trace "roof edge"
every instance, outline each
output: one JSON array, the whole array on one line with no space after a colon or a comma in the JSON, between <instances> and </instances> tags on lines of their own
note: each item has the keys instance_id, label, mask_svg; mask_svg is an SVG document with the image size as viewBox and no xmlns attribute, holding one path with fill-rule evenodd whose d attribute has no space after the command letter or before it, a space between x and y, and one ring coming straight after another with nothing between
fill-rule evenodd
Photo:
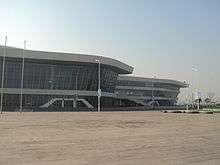
<instances>
[{"instance_id":1,"label":"roof edge","mask_svg":"<svg viewBox=\"0 0 220 165\"><path fill-rule=\"evenodd\" d=\"M29 50L25 50L25 58L35 59L44 60L49 60L68 61L78 62L87 63L92 63L96 64L97 63L96 59L100 60L101 64L107 65L113 67L117 69L119 74L131 74L133 71L133 67L118 60L107 57L100 56L94 55L83 54L73 53L55 52L51 51L47 51ZM24 49L13 47L7 46L7 53L8 51L7 57L18 58L22 58L22 53L20 53L20 51L22 52L23 50ZM5 46L0 45L0 49L4 49ZM3 56L1 52L0 55L1 56Z\"/></svg>"},{"instance_id":2,"label":"roof edge","mask_svg":"<svg viewBox=\"0 0 220 165\"><path fill-rule=\"evenodd\" d=\"M118 80L122 80L133 81L148 82L151 81L149 82L154 82L167 83L175 85L177 85L184 88L189 87L189 86L190 85L185 82L177 81L179 80L166 79L150 78L142 77L130 76L120 75L118 78Z\"/></svg>"}]
</instances>

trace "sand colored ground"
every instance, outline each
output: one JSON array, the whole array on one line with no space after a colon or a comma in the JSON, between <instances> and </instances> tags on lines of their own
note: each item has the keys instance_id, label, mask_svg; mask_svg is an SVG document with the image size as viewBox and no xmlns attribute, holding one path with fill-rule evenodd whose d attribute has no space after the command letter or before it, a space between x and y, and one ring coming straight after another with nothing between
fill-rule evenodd
<instances>
[{"instance_id":1,"label":"sand colored ground","mask_svg":"<svg viewBox=\"0 0 220 165\"><path fill-rule=\"evenodd\" d=\"M180 164L195 165L220 165L220 114L179 114L156 112L103 112L99 113L95 112L70 112L30 113L11 113L5 112L0 119L0 165L72 165L70 164L82 165L144 165L148 164L153 165L161 164L174 165Z\"/></svg>"}]
</instances>

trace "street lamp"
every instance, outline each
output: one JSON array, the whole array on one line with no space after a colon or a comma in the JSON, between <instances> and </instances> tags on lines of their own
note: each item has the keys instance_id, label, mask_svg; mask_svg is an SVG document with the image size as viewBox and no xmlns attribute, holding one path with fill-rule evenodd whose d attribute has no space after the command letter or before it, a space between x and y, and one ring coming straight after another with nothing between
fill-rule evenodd
<instances>
[{"instance_id":1,"label":"street lamp","mask_svg":"<svg viewBox=\"0 0 220 165\"><path fill-rule=\"evenodd\" d=\"M3 94L4 83L4 79L5 69L5 65L6 51L7 40L7 36L5 36L5 43L4 52L2 65L2 69L1 84L1 91L0 106L0 112L2 115L3 104L2 106L3 102L3 96L4 92Z\"/></svg>"},{"instance_id":2,"label":"street lamp","mask_svg":"<svg viewBox=\"0 0 220 165\"><path fill-rule=\"evenodd\" d=\"M24 55L26 47L26 41L24 41L24 45L22 53L22 70L21 79L21 83L20 98L20 113L22 112L23 104L22 106L23 102L23 87L24 73L24 61L25 63L24 59Z\"/></svg>"},{"instance_id":3,"label":"street lamp","mask_svg":"<svg viewBox=\"0 0 220 165\"><path fill-rule=\"evenodd\" d=\"M200 108L200 104L199 106L200 102L200 99L198 87L196 87L196 75L195 75L195 79L194 83L195 93L196 94L198 98L197 108L199 111ZM192 71L196 73L195 74L198 72L198 69L194 67L192 67ZM197 89L196 90L196 88L197 88ZM193 92L193 89L192 90Z\"/></svg>"},{"instance_id":4,"label":"street lamp","mask_svg":"<svg viewBox=\"0 0 220 165\"><path fill-rule=\"evenodd\" d=\"M154 108L154 100L155 102L154 95L154 80L156 77L157 76L153 76L152 81L152 91L151 95L152 99L152 108Z\"/></svg>"},{"instance_id":5,"label":"street lamp","mask_svg":"<svg viewBox=\"0 0 220 165\"><path fill-rule=\"evenodd\" d=\"M73 102L74 104L74 106L72 107L77 108L78 92L78 79L79 71L80 67L76 67L77 73L76 71L75 84L75 99L74 97L75 101Z\"/></svg>"},{"instance_id":6,"label":"street lamp","mask_svg":"<svg viewBox=\"0 0 220 165\"><path fill-rule=\"evenodd\" d=\"M101 93L100 80L100 66L101 64L100 60L96 59L95 61L98 63L98 92L97 90L98 98L98 112L100 112L100 105Z\"/></svg>"}]
</instances>

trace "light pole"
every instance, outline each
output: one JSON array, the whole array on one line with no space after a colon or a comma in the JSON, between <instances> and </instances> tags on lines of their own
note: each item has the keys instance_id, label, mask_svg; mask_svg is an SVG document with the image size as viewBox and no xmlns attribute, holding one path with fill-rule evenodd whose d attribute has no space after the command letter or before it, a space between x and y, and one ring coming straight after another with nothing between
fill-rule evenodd
<instances>
[{"instance_id":1,"label":"light pole","mask_svg":"<svg viewBox=\"0 0 220 165\"><path fill-rule=\"evenodd\" d=\"M197 85L196 85L196 75L195 75L194 88L195 88L195 92L198 98L197 109L199 110L200 109L200 105L199 105L200 104L200 96L199 96L199 90L198 89L196 90L196 87ZM195 74L198 72L198 69L194 67L192 67L192 71L195 72ZM193 88L192 91L193 91ZM197 87L198 88L198 87Z\"/></svg>"},{"instance_id":2,"label":"light pole","mask_svg":"<svg viewBox=\"0 0 220 165\"><path fill-rule=\"evenodd\" d=\"M190 102L191 98L190 100L190 93L191 95L190 90L190 80L188 83L188 87L186 93L187 93L186 98L186 110L188 111L189 110L189 106L191 101ZM183 82L187 84L187 81L185 81Z\"/></svg>"},{"instance_id":3,"label":"light pole","mask_svg":"<svg viewBox=\"0 0 220 165\"><path fill-rule=\"evenodd\" d=\"M1 84L1 91L0 106L0 112L2 115L3 108L3 104L2 106L3 102L3 96L4 92L3 94L4 84L4 79L5 69L5 65L6 51L7 40L7 36L5 36L5 43L4 52L2 65L2 69Z\"/></svg>"},{"instance_id":4,"label":"light pole","mask_svg":"<svg viewBox=\"0 0 220 165\"><path fill-rule=\"evenodd\" d=\"M78 92L78 78L79 72L79 68L77 68L76 67L77 71L75 79L75 95L74 108L77 108Z\"/></svg>"},{"instance_id":5,"label":"light pole","mask_svg":"<svg viewBox=\"0 0 220 165\"><path fill-rule=\"evenodd\" d=\"M100 79L100 68L101 70L100 66L101 64L100 60L97 59L95 60L98 64L98 89L97 93L98 97L98 112L100 112L100 105L101 93L101 89L100 84L101 86L100 82L101 84Z\"/></svg>"},{"instance_id":6,"label":"light pole","mask_svg":"<svg viewBox=\"0 0 220 165\"><path fill-rule=\"evenodd\" d=\"M24 59L24 55L26 47L26 41L24 41L24 45L22 53L22 70L21 79L21 83L20 98L20 113L22 112L23 104L22 106L23 102L23 87L24 73L24 61L25 63Z\"/></svg>"},{"instance_id":7,"label":"light pole","mask_svg":"<svg viewBox=\"0 0 220 165\"><path fill-rule=\"evenodd\" d=\"M153 76L152 81L152 91L151 95L152 99L152 108L154 108L154 100L155 102L154 97L154 80L156 77L157 76Z\"/></svg>"}]
</instances>

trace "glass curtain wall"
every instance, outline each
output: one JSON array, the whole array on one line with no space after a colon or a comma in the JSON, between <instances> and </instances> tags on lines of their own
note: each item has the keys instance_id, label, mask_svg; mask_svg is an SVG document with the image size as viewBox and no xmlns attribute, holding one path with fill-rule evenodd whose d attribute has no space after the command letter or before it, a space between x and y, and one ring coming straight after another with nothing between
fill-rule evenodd
<instances>
[{"instance_id":1,"label":"glass curtain wall","mask_svg":"<svg viewBox=\"0 0 220 165\"><path fill-rule=\"evenodd\" d=\"M75 90L77 82L77 89L80 90L97 91L98 81L98 65L90 65L68 64L61 64L45 63L29 62L25 62L24 79L24 88L33 89L45 89L68 90ZM21 59L6 59L5 71L4 88L20 88L21 82ZM114 92L117 81L118 74L112 70L105 66L101 65L101 87L102 91L107 92ZM0 69L0 77L2 72L2 66ZM2 63L1 59L0 63Z\"/></svg>"}]
</instances>

